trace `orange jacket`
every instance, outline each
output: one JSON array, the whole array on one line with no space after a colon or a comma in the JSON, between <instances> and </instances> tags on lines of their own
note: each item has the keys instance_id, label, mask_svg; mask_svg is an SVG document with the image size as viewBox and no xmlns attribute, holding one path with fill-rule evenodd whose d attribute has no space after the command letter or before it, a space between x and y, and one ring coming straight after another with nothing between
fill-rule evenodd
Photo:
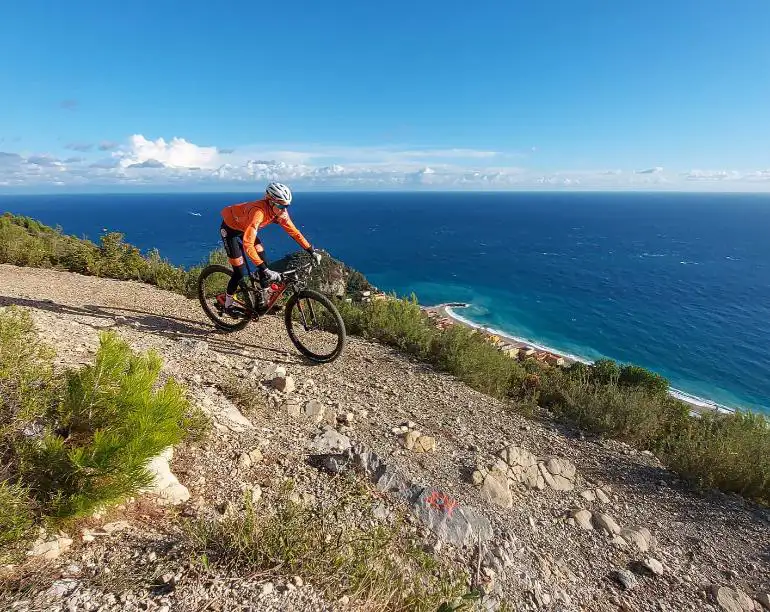
<instances>
[{"instance_id":1,"label":"orange jacket","mask_svg":"<svg viewBox=\"0 0 770 612\"><path fill-rule=\"evenodd\" d=\"M224 222L232 229L243 232L243 243L245 252L256 265L261 265L263 261L256 250L255 243L258 229L276 221L303 249L310 249L310 244L292 222L286 210L277 216L273 211L272 206L265 200L244 202L226 207L221 212Z\"/></svg>"}]
</instances>

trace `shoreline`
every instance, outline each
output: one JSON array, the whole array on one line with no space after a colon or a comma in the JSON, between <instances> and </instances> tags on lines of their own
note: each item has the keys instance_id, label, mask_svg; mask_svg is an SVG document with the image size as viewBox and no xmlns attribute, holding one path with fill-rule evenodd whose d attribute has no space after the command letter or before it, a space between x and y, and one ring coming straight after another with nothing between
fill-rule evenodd
<instances>
[{"instance_id":1,"label":"shoreline","mask_svg":"<svg viewBox=\"0 0 770 612\"><path fill-rule=\"evenodd\" d=\"M512 335L508 332L476 323L456 313L454 309L470 308L470 304L458 302L451 302L432 306L424 306L420 307L427 313L432 313L440 319L448 319L455 323L497 336L506 344L511 345L520 350L532 349L534 351L562 357L564 366L579 362L590 365L594 362L589 359L575 355L523 338ZM736 409L688 393L669 386L669 395L691 406L694 413L710 412L731 413Z\"/></svg>"}]
</instances>

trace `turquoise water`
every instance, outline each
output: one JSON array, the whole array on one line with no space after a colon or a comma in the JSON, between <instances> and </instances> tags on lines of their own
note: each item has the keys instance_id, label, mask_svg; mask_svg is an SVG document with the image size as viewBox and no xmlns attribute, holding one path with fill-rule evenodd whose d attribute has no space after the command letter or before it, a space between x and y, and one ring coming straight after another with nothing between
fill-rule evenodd
<instances>
[{"instance_id":1,"label":"turquoise water","mask_svg":"<svg viewBox=\"0 0 770 612\"><path fill-rule=\"evenodd\" d=\"M458 313L472 321L588 360L603 356L648 367L665 375L676 389L726 405L770 411L770 197L763 195L529 193L346 193L298 194L292 217L313 243L362 271L380 288L404 295L414 292L423 303L466 302L472 306ZM122 230L130 241L143 248L157 247L174 262L187 265L198 262L218 241L219 208L245 196L228 194L105 195L0 197L0 209L27 214L51 224L60 224L66 232L97 238L103 228ZM279 228L270 227L260 233L275 259L295 247Z\"/></svg>"}]
</instances>

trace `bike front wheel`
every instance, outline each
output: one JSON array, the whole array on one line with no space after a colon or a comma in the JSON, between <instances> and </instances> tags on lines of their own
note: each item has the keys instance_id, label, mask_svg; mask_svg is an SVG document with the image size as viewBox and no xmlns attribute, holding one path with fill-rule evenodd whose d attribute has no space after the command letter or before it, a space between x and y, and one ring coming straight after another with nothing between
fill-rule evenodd
<instances>
[{"instance_id":1,"label":"bike front wheel","mask_svg":"<svg viewBox=\"0 0 770 612\"><path fill-rule=\"evenodd\" d=\"M296 348L306 357L315 363L327 363L336 359L343 351L346 341L346 332L344 323L340 314L329 298L322 294L312 290L305 289L291 296L285 305L285 323L289 337Z\"/></svg>"}]
</instances>

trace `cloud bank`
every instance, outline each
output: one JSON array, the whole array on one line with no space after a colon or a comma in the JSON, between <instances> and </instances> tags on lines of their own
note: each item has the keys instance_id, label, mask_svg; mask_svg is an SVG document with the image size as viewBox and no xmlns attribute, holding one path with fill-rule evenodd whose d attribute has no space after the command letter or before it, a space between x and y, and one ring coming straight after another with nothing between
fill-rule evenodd
<instances>
[{"instance_id":1,"label":"cloud bank","mask_svg":"<svg viewBox=\"0 0 770 612\"><path fill-rule=\"evenodd\" d=\"M770 169L750 170L695 169L679 172L656 166L640 169L601 168L593 170L564 170L547 172L526 168L527 154L458 148L363 147L316 145L274 146L264 145L235 149L195 144L181 137L152 139L136 133L121 144L105 140L95 144L74 142L65 147L81 154L76 157L64 155L60 158L47 153L0 152L0 187L6 191L15 189L42 190L53 188L83 189L140 188L186 189L261 190L265 182L279 180L301 189L362 189L510 190L521 189L618 190L666 189L678 190L770 191Z\"/></svg>"}]
</instances>

